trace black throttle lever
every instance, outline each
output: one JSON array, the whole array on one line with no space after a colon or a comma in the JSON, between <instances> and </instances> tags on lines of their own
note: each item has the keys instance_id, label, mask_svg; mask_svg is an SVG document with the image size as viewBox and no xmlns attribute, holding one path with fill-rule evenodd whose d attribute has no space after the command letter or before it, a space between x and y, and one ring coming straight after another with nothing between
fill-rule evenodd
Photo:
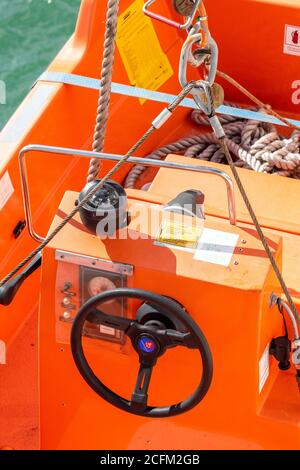
<instances>
[{"instance_id":1,"label":"black throttle lever","mask_svg":"<svg viewBox=\"0 0 300 470\"><path fill-rule=\"evenodd\" d=\"M0 289L0 305L7 306L11 304L20 287L27 278L41 266L42 259L42 255L38 254L25 268L22 272L4 284Z\"/></svg>"}]
</instances>

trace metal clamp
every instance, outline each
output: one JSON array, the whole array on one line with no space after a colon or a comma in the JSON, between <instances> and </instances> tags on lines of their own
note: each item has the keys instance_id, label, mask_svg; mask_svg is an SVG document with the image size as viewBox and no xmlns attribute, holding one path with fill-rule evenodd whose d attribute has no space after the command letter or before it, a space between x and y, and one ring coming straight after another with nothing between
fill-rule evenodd
<instances>
[{"instance_id":1,"label":"metal clamp","mask_svg":"<svg viewBox=\"0 0 300 470\"><path fill-rule=\"evenodd\" d=\"M69 148L41 145L29 145L22 148L19 155L19 164L23 199L26 222L29 233L34 240L40 243L44 241L44 238L35 232L33 225L30 199L25 161L26 155L30 152L39 152L45 154L58 154L78 157L93 158L109 161L120 161L123 157L122 155L108 154ZM172 162L161 161L145 158L129 157L127 163L146 166L182 170L210 174L217 176L223 179L226 185L227 191L228 206L229 220L232 225L236 225L236 209L234 187L231 177L225 172L218 169L205 166L195 165L190 165Z\"/></svg>"},{"instance_id":2,"label":"metal clamp","mask_svg":"<svg viewBox=\"0 0 300 470\"><path fill-rule=\"evenodd\" d=\"M154 19L181 30L185 30L189 28L191 25L195 17L197 11L202 0L195 0L195 4L190 14L187 18L187 20L185 23L181 24L177 22L150 11L149 8L156 0L148 0L144 5L142 10L145 15L153 19Z\"/></svg>"}]
</instances>

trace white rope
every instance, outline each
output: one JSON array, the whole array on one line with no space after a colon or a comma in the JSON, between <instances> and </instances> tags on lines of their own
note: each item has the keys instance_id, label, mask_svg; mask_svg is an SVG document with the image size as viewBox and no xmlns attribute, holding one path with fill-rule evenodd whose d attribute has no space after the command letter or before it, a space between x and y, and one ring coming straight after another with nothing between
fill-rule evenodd
<instances>
[{"instance_id":1,"label":"white rope","mask_svg":"<svg viewBox=\"0 0 300 470\"><path fill-rule=\"evenodd\" d=\"M235 166L251 169L257 172L289 177L291 178L300 179L300 131L294 131L288 139L280 136L274 125L260 121L250 120L246 121L230 116L221 116L221 121L227 136L226 143L233 157ZM154 151L146 157L156 159L162 159L171 153L175 153L202 160L227 164L226 158L213 133L206 133L198 135L188 136ZM146 168L140 165L133 168L129 173L125 181L125 188L134 188L138 180L142 175ZM210 124L207 118L201 111L195 110L191 114L191 120L202 126Z\"/></svg>"}]
</instances>

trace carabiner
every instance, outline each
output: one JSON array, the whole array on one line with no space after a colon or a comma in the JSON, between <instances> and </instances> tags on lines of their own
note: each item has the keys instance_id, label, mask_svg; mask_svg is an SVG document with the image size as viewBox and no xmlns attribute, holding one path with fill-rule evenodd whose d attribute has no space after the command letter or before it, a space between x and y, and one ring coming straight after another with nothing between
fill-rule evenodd
<instances>
[{"instance_id":1,"label":"carabiner","mask_svg":"<svg viewBox=\"0 0 300 470\"><path fill-rule=\"evenodd\" d=\"M191 26L193 21L195 17L200 4L203 0L195 0L195 3L193 8L185 23L181 24L170 19L150 11L149 8L156 0L148 0L144 5L142 10L146 16L164 23L168 25L176 28L182 30L187 30Z\"/></svg>"},{"instance_id":2,"label":"carabiner","mask_svg":"<svg viewBox=\"0 0 300 470\"><path fill-rule=\"evenodd\" d=\"M179 82L183 88L188 82L187 77L187 67L189 62L194 66L200 66L204 62L205 58L205 51L207 54L207 50L203 50L204 54L199 60L195 59L192 55L192 48L194 44L198 42L201 38L201 34L198 33L194 34L194 28L183 45L181 52L179 66ZM209 67L207 80L212 87L215 80L217 71L218 59L218 47L216 42L212 37L206 24L202 24L202 28L206 34L210 56L210 63Z\"/></svg>"},{"instance_id":3,"label":"carabiner","mask_svg":"<svg viewBox=\"0 0 300 470\"><path fill-rule=\"evenodd\" d=\"M199 59L196 59L192 52L193 45L201 41L202 44L203 38L202 33L199 33L201 26L200 22L197 22L190 30L187 38L183 45L181 52L179 69L181 74L182 71L187 69L187 65L188 63L194 67L199 67L203 63L205 59L205 55ZM181 82L181 79L178 80Z\"/></svg>"},{"instance_id":4,"label":"carabiner","mask_svg":"<svg viewBox=\"0 0 300 470\"><path fill-rule=\"evenodd\" d=\"M215 80L217 70L218 58L218 48L216 43L212 37L206 24L204 22L202 26L208 41L208 44L211 57L207 80L198 81L199 85L191 90L191 93L197 106L208 116L212 115L214 111L213 106L213 102L211 94L211 87ZM204 62L206 54L204 52L203 57L197 60L192 54L192 48L195 43L199 42L202 36L197 32L199 29L199 24L196 24L192 29L182 48L180 57L179 72L179 82L183 88L188 84L187 74L187 69L189 62L194 66L199 66ZM205 103L203 100L203 93L206 98Z\"/></svg>"}]
</instances>

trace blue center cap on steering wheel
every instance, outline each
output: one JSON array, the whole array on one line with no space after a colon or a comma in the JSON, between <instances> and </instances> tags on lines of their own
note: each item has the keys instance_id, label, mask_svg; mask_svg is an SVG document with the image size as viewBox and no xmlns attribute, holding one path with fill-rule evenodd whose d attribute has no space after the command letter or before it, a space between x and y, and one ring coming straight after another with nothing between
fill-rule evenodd
<instances>
[{"instance_id":1,"label":"blue center cap on steering wheel","mask_svg":"<svg viewBox=\"0 0 300 470\"><path fill-rule=\"evenodd\" d=\"M138 340L138 346L140 350L146 353L153 353L156 349L157 347L155 342L152 338L144 336Z\"/></svg>"}]
</instances>

